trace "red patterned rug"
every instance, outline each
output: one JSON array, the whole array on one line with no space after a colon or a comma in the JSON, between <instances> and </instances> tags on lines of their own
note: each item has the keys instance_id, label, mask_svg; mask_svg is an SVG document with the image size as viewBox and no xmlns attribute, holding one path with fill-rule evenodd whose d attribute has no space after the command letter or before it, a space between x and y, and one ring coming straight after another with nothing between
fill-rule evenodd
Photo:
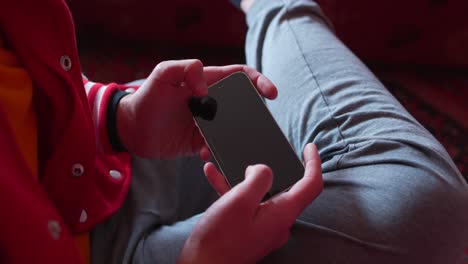
<instances>
[{"instance_id":1,"label":"red patterned rug","mask_svg":"<svg viewBox=\"0 0 468 264\"><path fill-rule=\"evenodd\" d=\"M432 133L445 147L464 177L468 180L468 140L467 136L468 126L468 104L466 103L468 96L468 76L461 72L455 70L415 69L401 69L397 70L377 68L377 74L386 86L414 117Z\"/></svg>"}]
</instances>

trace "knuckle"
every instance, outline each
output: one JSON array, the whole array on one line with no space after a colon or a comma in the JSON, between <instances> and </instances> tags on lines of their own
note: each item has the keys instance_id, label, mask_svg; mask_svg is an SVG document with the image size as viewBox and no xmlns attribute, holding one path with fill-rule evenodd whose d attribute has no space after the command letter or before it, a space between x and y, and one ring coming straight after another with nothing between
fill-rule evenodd
<instances>
[{"instance_id":1,"label":"knuckle","mask_svg":"<svg viewBox=\"0 0 468 264\"><path fill-rule=\"evenodd\" d=\"M246 73L253 72L257 71L255 69L247 65L239 64L241 65L238 65L242 67L242 71L244 71Z\"/></svg>"},{"instance_id":2,"label":"knuckle","mask_svg":"<svg viewBox=\"0 0 468 264\"><path fill-rule=\"evenodd\" d=\"M186 59L188 60L184 60L180 61L181 65L183 65L184 71L186 74L188 73L200 71L203 69L203 64L200 60L196 59Z\"/></svg>"},{"instance_id":3,"label":"knuckle","mask_svg":"<svg viewBox=\"0 0 468 264\"><path fill-rule=\"evenodd\" d=\"M203 62L202 64L201 60L197 59L193 59L189 61L189 64L194 67L201 68L203 67Z\"/></svg>"},{"instance_id":4,"label":"knuckle","mask_svg":"<svg viewBox=\"0 0 468 264\"><path fill-rule=\"evenodd\" d=\"M158 63L154 69L154 71L158 73L159 74L164 75L168 74L168 73L172 67L173 63L173 61L165 61Z\"/></svg>"}]
</instances>

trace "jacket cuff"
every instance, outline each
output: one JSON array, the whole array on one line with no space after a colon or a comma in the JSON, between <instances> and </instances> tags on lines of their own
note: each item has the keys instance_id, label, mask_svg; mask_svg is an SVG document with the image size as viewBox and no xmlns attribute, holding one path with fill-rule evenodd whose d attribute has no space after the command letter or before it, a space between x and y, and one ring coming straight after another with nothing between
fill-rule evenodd
<instances>
[{"instance_id":1,"label":"jacket cuff","mask_svg":"<svg viewBox=\"0 0 468 264\"><path fill-rule=\"evenodd\" d=\"M111 131L114 135L118 135L116 128L116 112L119 100L122 98L124 94L119 94L116 92L124 91L127 93L132 93L139 87L130 85L119 85L112 83L106 85L99 83L95 83L85 79L83 79L84 86L88 98L88 102L95 128L96 132L97 146L99 152L110 154L118 153L118 149L123 150L120 148L116 148L111 144L109 136ZM107 120L112 120L114 123L113 129L108 129L113 124L108 124ZM114 118L107 118L109 112ZM120 99L117 95L121 95ZM110 107L113 111L109 110ZM111 100L113 99L118 99L118 100Z\"/></svg>"}]
</instances>

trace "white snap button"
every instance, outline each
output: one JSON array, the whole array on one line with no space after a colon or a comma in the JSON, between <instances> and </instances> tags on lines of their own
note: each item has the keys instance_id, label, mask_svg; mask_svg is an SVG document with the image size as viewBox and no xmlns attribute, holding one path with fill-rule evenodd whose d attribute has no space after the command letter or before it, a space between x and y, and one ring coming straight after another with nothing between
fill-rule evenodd
<instances>
[{"instance_id":1,"label":"white snap button","mask_svg":"<svg viewBox=\"0 0 468 264\"><path fill-rule=\"evenodd\" d=\"M81 213L79 220L80 223L83 223L87 221L87 212L84 210L82 210Z\"/></svg>"},{"instance_id":2,"label":"white snap button","mask_svg":"<svg viewBox=\"0 0 468 264\"><path fill-rule=\"evenodd\" d=\"M63 70L68 71L70 70L72 66L72 62L69 56L65 55L64 55L60 57L60 63L63 69Z\"/></svg>"},{"instance_id":3,"label":"white snap button","mask_svg":"<svg viewBox=\"0 0 468 264\"><path fill-rule=\"evenodd\" d=\"M57 240L60 238L61 228L61 227L58 221L54 220L49 220L48 223L48 227L49 233L53 239Z\"/></svg>"},{"instance_id":4,"label":"white snap button","mask_svg":"<svg viewBox=\"0 0 468 264\"><path fill-rule=\"evenodd\" d=\"M124 91L130 93L134 93L136 90L133 88L128 88Z\"/></svg>"},{"instance_id":5,"label":"white snap button","mask_svg":"<svg viewBox=\"0 0 468 264\"><path fill-rule=\"evenodd\" d=\"M122 174L117 170L110 170L109 173L110 176L115 179L118 180L122 178Z\"/></svg>"},{"instance_id":6,"label":"white snap button","mask_svg":"<svg viewBox=\"0 0 468 264\"><path fill-rule=\"evenodd\" d=\"M78 177L82 176L84 173L84 169L83 165L82 165L78 163L77 164L73 164L72 167L71 171L73 176Z\"/></svg>"}]
</instances>

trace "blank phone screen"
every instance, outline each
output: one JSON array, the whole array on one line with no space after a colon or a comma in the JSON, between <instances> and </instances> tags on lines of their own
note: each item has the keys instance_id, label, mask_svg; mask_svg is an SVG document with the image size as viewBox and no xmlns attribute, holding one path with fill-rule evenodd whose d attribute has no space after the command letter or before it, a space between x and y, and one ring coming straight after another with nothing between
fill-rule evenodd
<instances>
[{"instance_id":1,"label":"blank phone screen","mask_svg":"<svg viewBox=\"0 0 468 264\"><path fill-rule=\"evenodd\" d=\"M272 169L274 178L272 187L268 195L272 196L289 188L304 175L304 167L264 103L262 99L249 79L245 74L238 72L209 87L209 96L216 100L217 108L213 120L206 120L200 117L194 117L219 167L231 186L238 184L244 179L246 166L258 164L266 164Z\"/></svg>"}]
</instances>

